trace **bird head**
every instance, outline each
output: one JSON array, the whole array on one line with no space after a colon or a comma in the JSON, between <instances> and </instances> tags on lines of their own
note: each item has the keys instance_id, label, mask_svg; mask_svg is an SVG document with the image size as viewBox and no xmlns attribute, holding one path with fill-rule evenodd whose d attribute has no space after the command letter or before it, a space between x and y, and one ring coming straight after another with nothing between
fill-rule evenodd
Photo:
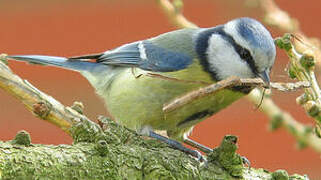
<instances>
[{"instance_id":1,"label":"bird head","mask_svg":"<svg viewBox=\"0 0 321 180\"><path fill-rule=\"evenodd\" d=\"M215 80L221 80L231 76L237 76L241 78L251 78L260 77L268 86L270 82L269 74L275 60L276 50L273 39L267 29L259 22L250 18L240 18L230 21L223 25L212 28L204 29L198 34L196 46L202 47L208 71L213 75ZM201 42L206 42L206 45L200 45ZM198 53L203 52L197 47L198 49Z\"/></svg>"}]
</instances>

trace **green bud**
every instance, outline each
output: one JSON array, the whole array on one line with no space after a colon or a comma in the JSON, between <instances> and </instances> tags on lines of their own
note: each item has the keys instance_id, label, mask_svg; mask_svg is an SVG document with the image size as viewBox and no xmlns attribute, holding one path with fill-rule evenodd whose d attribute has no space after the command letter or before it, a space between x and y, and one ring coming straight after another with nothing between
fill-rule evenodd
<instances>
[{"instance_id":1,"label":"green bud","mask_svg":"<svg viewBox=\"0 0 321 180\"><path fill-rule=\"evenodd\" d=\"M272 179L275 180L289 180L289 176L287 172L284 170L276 170L276 171L272 173Z\"/></svg>"},{"instance_id":2,"label":"green bud","mask_svg":"<svg viewBox=\"0 0 321 180\"><path fill-rule=\"evenodd\" d=\"M184 4L182 0L174 0L173 3L174 6L177 12L178 10L180 12L182 9Z\"/></svg>"},{"instance_id":3,"label":"green bud","mask_svg":"<svg viewBox=\"0 0 321 180\"><path fill-rule=\"evenodd\" d=\"M237 149L237 140L238 140L237 136L231 135L227 135L223 138L223 142L222 140L220 147L221 148L226 152L228 152L235 153Z\"/></svg>"},{"instance_id":4,"label":"green bud","mask_svg":"<svg viewBox=\"0 0 321 180\"><path fill-rule=\"evenodd\" d=\"M311 134L313 131L313 127L309 125L308 125L304 127L304 133L307 134Z\"/></svg>"},{"instance_id":5,"label":"green bud","mask_svg":"<svg viewBox=\"0 0 321 180\"><path fill-rule=\"evenodd\" d=\"M38 102L34 104L33 105L33 113L34 113L40 117L40 118L45 119L49 114L51 110L51 105L48 103L44 101L39 101L41 102Z\"/></svg>"},{"instance_id":6,"label":"green bud","mask_svg":"<svg viewBox=\"0 0 321 180\"><path fill-rule=\"evenodd\" d=\"M301 150L307 147L307 143L303 141L299 140L299 142L298 140L296 145L299 150Z\"/></svg>"},{"instance_id":7,"label":"green bud","mask_svg":"<svg viewBox=\"0 0 321 180\"><path fill-rule=\"evenodd\" d=\"M320 125L316 125L316 128L315 126L314 131L318 138L321 138L321 129Z\"/></svg>"},{"instance_id":8,"label":"green bud","mask_svg":"<svg viewBox=\"0 0 321 180\"><path fill-rule=\"evenodd\" d=\"M74 102L72 106L71 107L71 108L81 114L83 114L84 106L82 103L83 102L79 102L77 101L75 102Z\"/></svg>"},{"instance_id":9,"label":"green bud","mask_svg":"<svg viewBox=\"0 0 321 180\"><path fill-rule=\"evenodd\" d=\"M291 39L291 34L287 33L281 38L279 37L274 40L275 45L281 49L286 49L284 50L288 51L292 48Z\"/></svg>"},{"instance_id":10,"label":"green bud","mask_svg":"<svg viewBox=\"0 0 321 180\"><path fill-rule=\"evenodd\" d=\"M291 64L288 69L288 74L291 79L296 79L296 73Z\"/></svg>"},{"instance_id":11,"label":"green bud","mask_svg":"<svg viewBox=\"0 0 321 180\"><path fill-rule=\"evenodd\" d=\"M8 65L7 56L7 54L0 54L0 61L4 63L6 65Z\"/></svg>"},{"instance_id":12,"label":"green bud","mask_svg":"<svg viewBox=\"0 0 321 180\"><path fill-rule=\"evenodd\" d=\"M303 94L296 98L296 103L299 105L304 105L309 99L307 95L306 94L305 92L304 94Z\"/></svg>"},{"instance_id":13,"label":"green bud","mask_svg":"<svg viewBox=\"0 0 321 180\"><path fill-rule=\"evenodd\" d=\"M283 49L283 45L282 38L280 37L278 37L274 39L274 42L276 46L282 49Z\"/></svg>"},{"instance_id":14,"label":"green bud","mask_svg":"<svg viewBox=\"0 0 321 180\"><path fill-rule=\"evenodd\" d=\"M275 116L274 116L270 122L269 127L269 128L271 131L275 131L277 129L282 126L283 120L282 116L283 115L279 114Z\"/></svg>"},{"instance_id":15,"label":"green bud","mask_svg":"<svg viewBox=\"0 0 321 180\"><path fill-rule=\"evenodd\" d=\"M309 70L314 68L315 64L315 59L313 55L311 55L304 53L302 57L300 59L300 63L304 68Z\"/></svg>"},{"instance_id":16,"label":"green bud","mask_svg":"<svg viewBox=\"0 0 321 180\"><path fill-rule=\"evenodd\" d=\"M320 113L320 109L314 101L308 101L308 102L304 104L304 106L306 110L309 115L309 116L314 117L315 117Z\"/></svg>"}]
</instances>

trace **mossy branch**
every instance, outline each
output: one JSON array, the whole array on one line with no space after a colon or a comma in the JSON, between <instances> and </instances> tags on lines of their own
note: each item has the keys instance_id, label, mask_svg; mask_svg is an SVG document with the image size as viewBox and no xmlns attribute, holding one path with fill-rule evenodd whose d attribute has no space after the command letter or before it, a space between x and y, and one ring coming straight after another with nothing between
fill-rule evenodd
<instances>
[{"instance_id":1,"label":"mossy branch","mask_svg":"<svg viewBox=\"0 0 321 180\"><path fill-rule=\"evenodd\" d=\"M71 131L77 134L76 140L73 145L61 145L55 146L49 145L31 144L31 139L28 133L24 131L19 132L13 140L5 142L0 142L0 179L110 179L232 179L230 180L242 178L247 179L285 179L300 180L309 179L305 176L295 175L289 176L287 172L283 170L279 170L273 173L260 169L249 168L242 165L242 158L234 152L237 150L237 137L229 135L224 137L221 145L208 155L208 165L201 164L186 154L168 147L167 145L153 139L143 139L135 133L121 126L106 118L101 117L100 122L101 126L96 127L101 130L96 132L88 131L88 122L79 123L72 125ZM89 137L93 137L91 142L84 142L82 137ZM103 132L103 137L99 132Z\"/></svg>"}]
</instances>

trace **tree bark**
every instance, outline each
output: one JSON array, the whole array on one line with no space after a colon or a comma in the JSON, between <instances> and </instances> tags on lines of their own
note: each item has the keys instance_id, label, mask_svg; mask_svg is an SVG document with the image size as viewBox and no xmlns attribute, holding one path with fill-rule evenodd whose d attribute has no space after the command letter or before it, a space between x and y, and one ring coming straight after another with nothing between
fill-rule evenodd
<instances>
[{"instance_id":1,"label":"tree bark","mask_svg":"<svg viewBox=\"0 0 321 180\"><path fill-rule=\"evenodd\" d=\"M147 138L143 138L132 131L125 128L106 118L101 117L98 124L87 121L80 121L71 127L70 131L73 136L74 141L73 145L54 145L31 144L31 140L29 134L24 131L19 132L13 140L5 142L0 142L0 179L239 179L241 178L248 179L308 179L303 176L295 175L289 177L286 172L282 170L272 173L262 169L256 169L243 166L242 157L235 153L237 149L237 138L234 136L225 136L220 146L214 149L213 153L207 155L208 163L201 163L188 155L177 150L170 148L165 144L153 139Z\"/></svg>"}]
</instances>

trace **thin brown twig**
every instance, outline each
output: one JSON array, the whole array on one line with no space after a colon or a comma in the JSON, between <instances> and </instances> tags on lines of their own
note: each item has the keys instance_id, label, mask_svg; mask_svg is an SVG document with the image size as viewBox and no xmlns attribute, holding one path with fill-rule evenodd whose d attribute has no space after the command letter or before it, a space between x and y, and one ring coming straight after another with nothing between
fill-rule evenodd
<instances>
[{"instance_id":1,"label":"thin brown twig","mask_svg":"<svg viewBox=\"0 0 321 180\"><path fill-rule=\"evenodd\" d=\"M257 87L261 86L261 87L265 86L265 84L262 80L258 78L254 79L241 79L237 77L233 76L235 77L230 77L226 79L210 85L206 86L194 91L192 91L180 97L176 98L168 104L164 104L163 110L166 114L167 113L185 105L192 102L197 99L205 96L209 96L214 93L218 93L219 91L233 87L241 86L252 87Z\"/></svg>"}]
</instances>

